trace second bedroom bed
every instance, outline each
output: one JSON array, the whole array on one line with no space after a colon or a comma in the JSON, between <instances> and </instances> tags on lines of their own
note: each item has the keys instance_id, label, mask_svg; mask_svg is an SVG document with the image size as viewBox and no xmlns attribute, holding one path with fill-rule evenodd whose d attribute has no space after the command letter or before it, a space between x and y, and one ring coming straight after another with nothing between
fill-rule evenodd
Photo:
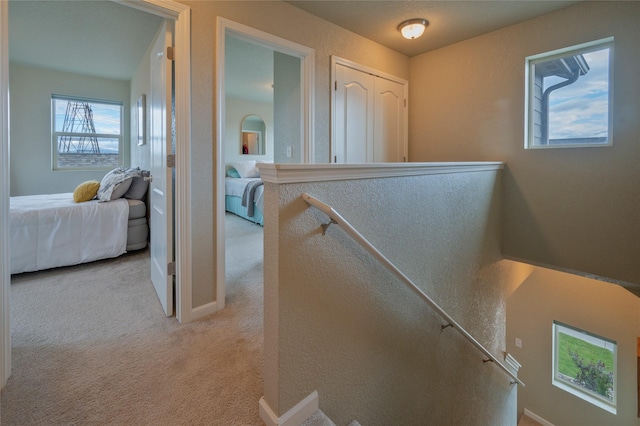
<instances>
[{"instance_id":1,"label":"second bedroom bed","mask_svg":"<svg viewBox=\"0 0 640 426\"><path fill-rule=\"evenodd\" d=\"M226 211L233 213L245 219L260 225L264 224L263 210L264 208L264 186L259 178L243 178L225 177L225 207Z\"/></svg>"},{"instance_id":2,"label":"second bedroom bed","mask_svg":"<svg viewBox=\"0 0 640 426\"><path fill-rule=\"evenodd\" d=\"M225 210L257 224L264 225L263 209L264 211L264 187L263 183L259 177L259 173L255 161L249 161L232 162L227 171L225 179Z\"/></svg>"}]
</instances>

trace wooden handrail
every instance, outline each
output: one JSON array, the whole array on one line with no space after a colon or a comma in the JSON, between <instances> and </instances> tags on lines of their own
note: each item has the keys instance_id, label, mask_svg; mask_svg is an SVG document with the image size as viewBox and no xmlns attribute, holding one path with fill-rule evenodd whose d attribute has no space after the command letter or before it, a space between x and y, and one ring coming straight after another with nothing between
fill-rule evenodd
<instances>
[{"instance_id":1,"label":"wooden handrail","mask_svg":"<svg viewBox=\"0 0 640 426\"><path fill-rule=\"evenodd\" d=\"M363 236L345 219L332 207L326 204L306 193L302 193L302 197L309 205L318 209L327 215L332 220L327 224L322 225L323 235L331 224L337 224L349 235L387 268L429 305L448 323L441 328L452 327L460 333L488 358L485 362L491 361L513 379L512 384L518 384L524 387L526 385L487 349L479 342L432 299L415 284L385 256Z\"/></svg>"}]
</instances>

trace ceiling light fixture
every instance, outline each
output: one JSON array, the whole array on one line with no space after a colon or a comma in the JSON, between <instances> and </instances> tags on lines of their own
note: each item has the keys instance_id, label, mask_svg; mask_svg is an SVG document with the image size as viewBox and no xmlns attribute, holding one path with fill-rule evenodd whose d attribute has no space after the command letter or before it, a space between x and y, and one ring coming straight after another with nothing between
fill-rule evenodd
<instances>
[{"instance_id":1,"label":"ceiling light fixture","mask_svg":"<svg viewBox=\"0 0 640 426\"><path fill-rule=\"evenodd\" d=\"M424 32L428 23L428 21L424 19L411 19L401 23L398 27L398 29L402 34L404 38L409 39L414 39L420 37Z\"/></svg>"}]
</instances>

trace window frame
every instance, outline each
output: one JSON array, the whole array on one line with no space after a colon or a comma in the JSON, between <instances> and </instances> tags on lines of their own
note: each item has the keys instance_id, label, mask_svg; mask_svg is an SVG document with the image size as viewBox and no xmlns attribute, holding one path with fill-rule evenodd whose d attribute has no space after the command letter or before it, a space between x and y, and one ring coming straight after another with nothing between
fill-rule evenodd
<instances>
[{"instance_id":1,"label":"window frame","mask_svg":"<svg viewBox=\"0 0 640 426\"><path fill-rule=\"evenodd\" d=\"M525 104L524 149L548 149L609 147L613 145L613 94L614 36L605 38L543 53L529 56L525 58ZM583 54L606 49L609 48L608 73L608 84L607 141L600 143L576 143L554 144L535 144L534 136L535 114L535 75L534 66L537 64L572 55Z\"/></svg>"},{"instance_id":2,"label":"window frame","mask_svg":"<svg viewBox=\"0 0 640 426\"><path fill-rule=\"evenodd\" d=\"M557 387L579 398L592 404L613 414L617 413L618 358L617 341L613 340L567 324L554 320L552 331L552 384ZM572 383L559 377L558 370L559 353L558 334L566 329L570 333L579 334L613 344L613 348L612 352L613 356L613 399L610 400L594 392Z\"/></svg>"},{"instance_id":3,"label":"window frame","mask_svg":"<svg viewBox=\"0 0 640 426\"><path fill-rule=\"evenodd\" d=\"M125 130L125 115L124 113L125 105L123 101L107 99L95 98L67 95L51 94L51 163L52 171L93 171L110 170L116 167L121 167L125 165L124 156L125 142L124 138ZM56 131L56 113L55 106L56 100L82 102L98 104L113 105L119 107L119 134L98 133L90 134L97 138L118 139L118 164L114 164L94 165L96 166L87 165L75 167L71 166L59 166L58 137L68 135L84 135L84 133Z\"/></svg>"}]
</instances>

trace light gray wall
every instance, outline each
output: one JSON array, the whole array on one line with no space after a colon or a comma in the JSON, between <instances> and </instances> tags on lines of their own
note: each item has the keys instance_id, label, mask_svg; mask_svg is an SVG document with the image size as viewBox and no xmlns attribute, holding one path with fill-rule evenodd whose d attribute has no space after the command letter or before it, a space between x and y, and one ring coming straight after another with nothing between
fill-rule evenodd
<instances>
[{"instance_id":1,"label":"light gray wall","mask_svg":"<svg viewBox=\"0 0 640 426\"><path fill-rule=\"evenodd\" d=\"M485 346L500 358L505 348L506 295L512 285L508 262L500 259L500 211L501 171L293 184L265 183L265 399L280 416L316 389L319 393L320 407L336 424L346 425L355 419L364 425L450 425L516 425L516 387L509 385L510 378L490 363L483 363L483 355L453 330L440 331L443 320L334 224L323 237L320 227L329 218L301 200L304 191L332 206Z\"/></svg>"},{"instance_id":2,"label":"light gray wall","mask_svg":"<svg viewBox=\"0 0 640 426\"><path fill-rule=\"evenodd\" d=\"M317 162L328 162L330 143L330 56L336 55L403 78L409 78L409 61L407 57L311 15L284 2L191 1L179 0L191 8L191 28L192 88L191 159L190 166L192 198L190 206L191 224L194 230L191 243L193 287L193 306L197 307L211 302L216 292L214 261L216 255L215 244L217 233L214 226L214 215L217 208L225 208L216 205L214 192L216 171L215 142L216 129L215 82L216 69L215 58L215 49L217 33L216 17L220 16L315 49L315 119L314 124L316 147L315 157Z\"/></svg>"},{"instance_id":3,"label":"light gray wall","mask_svg":"<svg viewBox=\"0 0 640 426\"><path fill-rule=\"evenodd\" d=\"M503 255L535 263L597 275L640 285L640 221L637 216L640 209L640 145L637 140L640 129L640 80L636 77L640 64L637 42L640 38L640 2L582 2L574 6L411 59L409 123L409 156L411 161L459 161L492 160L506 161ZM614 35L613 146L604 148L581 148L524 151L524 131L525 57Z\"/></svg>"},{"instance_id":4,"label":"light gray wall","mask_svg":"<svg viewBox=\"0 0 640 426\"><path fill-rule=\"evenodd\" d=\"M274 155L276 163L301 163L305 160L302 146L303 137L300 122L303 111L300 106L301 93L300 89L301 79L301 59L278 52L274 52L274 103L275 131L276 141ZM287 148L290 147L291 155L287 156Z\"/></svg>"},{"instance_id":5,"label":"light gray wall","mask_svg":"<svg viewBox=\"0 0 640 426\"><path fill-rule=\"evenodd\" d=\"M129 82L62 72L26 66L13 63L10 67L10 106L11 196L72 192L79 183L89 179L101 180L107 171L53 171L51 159L52 152L51 131L51 95L54 94L122 101L124 126L123 133L124 142L123 153L125 164L129 165L129 109L130 101Z\"/></svg>"},{"instance_id":6,"label":"light gray wall","mask_svg":"<svg viewBox=\"0 0 640 426\"><path fill-rule=\"evenodd\" d=\"M274 157L273 104L255 102L226 96L225 125L225 136L224 147L225 163L228 164L234 161L252 160L272 162ZM265 141L266 151L266 155L245 155L241 154L241 122L247 115L257 115L261 117L265 123L266 127Z\"/></svg>"},{"instance_id":7,"label":"light gray wall","mask_svg":"<svg viewBox=\"0 0 640 426\"><path fill-rule=\"evenodd\" d=\"M149 170L151 156L149 139L148 138L150 125L149 114L150 110L148 104L149 100L151 79L150 68L150 54L153 44L149 44L149 48L145 54L140 60L130 84L131 90L130 103L132 106L130 113L131 127L130 136L131 140L130 151L130 164L134 167L139 167L143 170ZM139 97L144 94L146 98L146 133L147 135L146 144L142 145L138 145L137 109L137 102Z\"/></svg>"},{"instance_id":8,"label":"light gray wall","mask_svg":"<svg viewBox=\"0 0 640 426\"><path fill-rule=\"evenodd\" d=\"M621 287L598 281L543 268L534 268L508 300L507 307L507 348L522 365L519 376L527 385L518 391L518 409L520 414L526 408L555 425L577 425L586 426L617 425L621 426L640 425L637 415L637 369L636 340L640 334L640 299ZM617 341L617 383L618 411L615 415L582 400L552 385L552 327L553 319ZM522 339L522 348L515 347L515 337Z\"/></svg>"}]
</instances>

